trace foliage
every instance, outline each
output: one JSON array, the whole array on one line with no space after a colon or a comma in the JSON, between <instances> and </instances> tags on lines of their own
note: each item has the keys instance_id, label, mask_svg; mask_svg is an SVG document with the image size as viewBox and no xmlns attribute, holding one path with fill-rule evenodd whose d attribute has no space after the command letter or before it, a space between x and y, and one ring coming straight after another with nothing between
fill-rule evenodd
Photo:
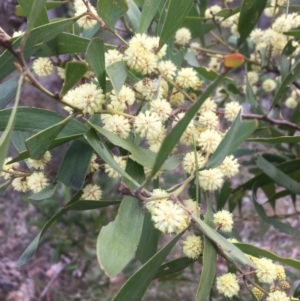
<instances>
[{"instance_id":1,"label":"foliage","mask_svg":"<svg viewBox=\"0 0 300 301\"><path fill-rule=\"evenodd\" d=\"M194 299L204 301L210 296L224 296L240 300L239 292L248 290L249 298L265 297L269 301L276 300L276 294L287 301L291 298L288 281L281 263L300 270L299 260L281 256L253 245L227 238L239 231L233 222L243 210L243 200L251 194L253 207L264 222L293 237L299 238L300 231L280 220L275 208L281 198L290 196L293 201L300 192L299 175L299 130L300 90L299 33L300 19L298 6L287 0L244 0L237 7L229 0L222 1L222 5L208 6L208 1L177 0L157 1L98 0L95 7L87 0L64 1L18 0L17 14L28 17L26 32L17 32L11 37L1 31L0 41L3 51L0 57L0 79L5 79L0 86L0 129L3 133L0 140L0 160L3 182L0 188L1 195L10 184L16 190L27 194L35 205L46 201L54 207L48 221L20 257L17 264L24 265L34 256L42 237L57 220L63 221L68 211L110 210L111 206L116 206L118 213L111 215L107 225L95 221L93 231L101 227L95 247L100 269L110 278L117 276L135 260L134 272L111 300L141 300L153 279L174 276L198 262L202 265L201 277ZM20 92L25 81L61 105L66 113L19 106ZM67 4L73 17L49 21L47 10ZM41 84L40 77L61 77L60 93L54 93ZM57 171L51 168L52 150L69 145ZM169 253L183 239L183 256L170 261ZM59 187L72 191L72 196L65 195L63 206L55 200ZM229 271L215 279L219 273L219 256L225 259ZM15 158L7 157L11 139L19 153ZM275 210L272 216L261 201L262 197ZM119 195L112 197L107 191L112 184ZM267 20L269 29L259 29L260 20ZM20 75L6 79L15 69ZM6 107L15 96L14 108ZM76 223L72 218L66 222Z\"/></svg>"}]
</instances>

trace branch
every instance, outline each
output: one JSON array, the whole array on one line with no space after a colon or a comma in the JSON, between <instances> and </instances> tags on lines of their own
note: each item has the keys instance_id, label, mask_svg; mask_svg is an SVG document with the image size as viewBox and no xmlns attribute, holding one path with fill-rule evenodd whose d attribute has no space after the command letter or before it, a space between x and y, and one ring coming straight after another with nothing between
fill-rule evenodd
<instances>
[{"instance_id":1,"label":"branch","mask_svg":"<svg viewBox=\"0 0 300 301\"><path fill-rule=\"evenodd\" d=\"M265 115L252 114L248 113L242 113L242 115L241 115L243 119L254 119L263 121L276 125L286 126L294 129L300 131L300 126L286 120L280 119L274 119L269 117Z\"/></svg>"},{"instance_id":2,"label":"branch","mask_svg":"<svg viewBox=\"0 0 300 301\"><path fill-rule=\"evenodd\" d=\"M282 126L286 126L294 129L300 131L300 126L296 124L286 120L282 119L274 119L269 117L265 115L254 114L248 113L242 113L241 115L242 119L250 119L250 120L254 119L263 121L276 125ZM217 114L222 115L224 114L224 109L217 109Z\"/></svg>"}]
</instances>

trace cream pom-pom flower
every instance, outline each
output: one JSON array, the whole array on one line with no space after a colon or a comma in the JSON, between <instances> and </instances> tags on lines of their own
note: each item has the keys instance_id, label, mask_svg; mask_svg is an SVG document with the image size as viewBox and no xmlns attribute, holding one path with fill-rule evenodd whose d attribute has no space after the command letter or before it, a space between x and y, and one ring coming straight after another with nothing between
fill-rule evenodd
<instances>
[{"instance_id":1,"label":"cream pom-pom flower","mask_svg":"<svg viewBox=\"0 0 300 301\"><path fill-rule=\"evenodd\" d=\"M99 170L100 169L100 165L96 162L97 158L97 155L94 153L93 152L91 159L88 170L88 174L93 173Z\"/></svg>"},{"instance_id":2,"label":"cream pom-pom flower","mask_svg":"<svg viewBox=\"0 0 300 301\"><path fill-rule=\"evenodd\" d=\"M258 44L264 41L263 39L264 33L260 28L256 28L251 32L250 37L250 41L251 39L252 43L257 45Z\"/></svg>"},{"instance_id":3,"label":"cream pom-pom flower","mask_svg":"<svg viewBox=\"0 0 300 301\"><path fill-rule=\"evenodd\" d=\"M233 217L231 213L229 211L225 210L221 210L221 211L216 212L213 217L213 221L216 226L219 227L220 230L224 232L231 232L233 227Z\"/></svg>"},{"instance_id":4,"label":"cream pom-pom flower","mask_svg":"<svg viewBox=\"0 0 300 301\"><path fill-rule=\"evenodd\" d=\"M19 168L19 163L17 162L9 164L6 163L12 160L12 157L7 157L4 161L4 163L2 169L2 173L0 170L0 175L6 180L12 178L12 174L10 173L16 173L17 171L15 169Z\"/></svg>"},{"instance_id":5,"label":"cream pom-pom flower","mask_svg":"<svg viewBox=\"0 0 300 301\"><path fill-rule=\"evenodd\" d=\"M61 67L57 67L56 70L59 77L63 80L65 80L66 74L65 73L65 69Z\"/></svg>"},{"instance_id":6,"label":"cream pom-pom flower","mask_svg":"<svg viewBox=\"0 0 300 301\"><path fill-rule=\"evenodd\" d=\"M224 181L222 172L221 171L219 168L212 168L214 169L209 169L200 171L199 174L199 183L200 187L204 189L206 191L213 191L219 189L222 185Z\"/></svg>"},{"instance_id":7,"label":"cream pom-pom flower","mask_svg":"<svg viewBox=\"0 0 300 301\"><path fill-rule=\"evenodd\" d=\"M152 220L154 221L154 226L162 232L165 233L178 233L184 230L188 227L189 223L189 216L179 205L168 200L163 200L157 204L151 211Z\"/></svg>"},{"instance_id":8,"label":"cream pom-pom flower","mask_svg":"<svg viewBox=\"0 0 300 301\"><path fill-rule=\"evenodd\" d=\"M157 81L153 81L149 78L147 77L142 80L138 82L134 85L134 89L140 94L144 97L144 99L149 101L155 98L161 98L162 94L162 90L159 85L159 82Z\"/></svg>"},{"instance_id":9,"label":"cream pom-pom flower","mask_svg":"<svg viewBox=\"0 0 300 301\"><path fill-rule=\"evenodd\" d=\"M184 27L179 29L178 29L175 34L175 43L181 45L185 46L184 45L188 44L191 39L191 33L189 29Z\"/></svg>"},{"instance_id":10,"label":"cream pom-pom flower","mask_svg":"<svg viewBox=\"0 0 300 301\"><path fill-rule=\"evenodd\" d=\"M186 256L187 257L195 260L201 255L203 248L202 241L200 237L195 235L190 235L186 237L186 238L183 242L183 252Z\"/></svg>"},{"instance_id":11,"label":"cream pom-pom flower","mask_svg":"<svg viewBox=\"0 0 300 301\"><path fill-rule=\"evenodd\" d=\"M133 90L131 88L124 85L123 85L121 89L118 94L114 89L112 92L110 96L112 105L116 105L118 108L118 104L121 108L125 109L129 104L129 106L133 104L135 100L135 94Z\"/></svg>"},{"instance_id":12,"label":"cream pom-pom flower","mask_svg":"<svg viewBox=\"0 0 300 301\"><path fill-rule=\"evenodd\" d=\"M174 75L175 76L177 68L171 60L166 60L168 61L162 61L158 63L158 70L162 76L166 77L168 79L173 79Z\"/></svg>"},{"instance_id":13,"label":"cream pom-pom flower","mask_svg":"<svg viewBox=\"0 0 300 301\"><path fill-rule=\"evenodd\" d=\"M145 205L149 212L151 212L153 208L155 208L159 205L162 200L167 200L169 196L169 194L164 190L157 188L159 189L154 189L152 192L152 197L156 198L154 199L156 200L146 202Z\"/></svg>"},{"instance_id":14,"label":"cream pom-pom flower","mask_svg":"<svg viewBox=\"0 0 300 301\"><path fill-rule=\"evenodd\" d=\"M216 287L219 292L225 296L230 298L239 293L240 287L237 279L235 274L231 273L227 273L219 277L217 277L216 283Z\"/></svg>"},{"instance_id":15,"label":"cream pom-pom flower","mask_svg":"<svg viewBox=\"0 0 300 301\"><path fill-rule=\"evenodd\" d=\"M120 178L121 176L120 174L107 164L105 164L105 171L108 175L109 177L114 178ZM121 157L115 156L113 156L113 158L119 166L121 169L125 170L126 165L126 161Z\"/></svg>"},{"instance_id":16,"label":"cream pom-pom flower","mask_svg":"<svg viewBox=\"0 0 300 301\"><path fill-rule=\"evenodd\" d=\"M183 105L185 101L184 96L183 94L174 88L173 87L172 93L170 97L170 103L174 106L179 106Z\"/></svg>"},{"instance_id":17,"label":"cream pom-pom flower","mask_svg":"<svg viewBox=\"0 0 300 301\"><path fill-rule=\"evenodd\" d=\"M27 180L28 188L34 192L34 193L38 193L49 185L48 180L44 174L43 172L33 172L28 178L27 176Z\"/></svg>"},{"instance_id":18,"label":"cream pom-pom flower","mask_svg":"<svg viewBox=\"0 0 300 301\"><path fill-rule=\"evenodd\" d=\"M265 283L271 283L276 279L277 275L277 270L276 266L270 259L264 258L259 258L255 263L257 268L255 272L257 277L260 282Z\"/></svg>"},{"instance_id":19,"label":"cream pom-pom flower","mask_svg":"<svg viewBox=\"0 0 300 301\"><path fill-rule=\"evenodd\" d=\"M233 155L229 155L231 156L226 156L225 158L219 167L225 177L229 177L230 178L237 174L239 171L239 164L237 160L238 159L235 159Z\"/></svg>"},{"instance_id":20,"label":"cream pom-pom flower","mask_svg":"<svg viewBox=\"0 0 300 301\"><path fill-rule=\"evenodd\" d=\"M178 72L176 79L176 85L177 83L180 87L187 88L191 88L195 90L199 90L201 88L202 84L202 83L198 77L197 78L197 73L193 68L187 67L185 68L181 68Z\"/></svg>"},{"instance_id":21,"label":"cream pom-pom flower","mask_svg":"<svg viewBox=\"0 0 300 301\"><path fill-rule=\"evenodd\" d=\"M152 135L161 130L162 124L157 114L154 114L149 111L147 111L144 113L142 112L137 115L134 121L134 124L136 132L141 134L140 135L143 137L147 137L148 135Z\"/></svg>"},{"instance_id":22,"label":"cream pom-pom flower","mask_svg":"<svg viewBox=\"0 0 300 301\"><path fill-rule=\"evenodd\" d=\"M50 161L52 157L50 152L48 151L47 150L41 159L36 159L28 158L28 163L29 167L33 169L37 169L41 170L45 168L46 166Z\"/></svg>"},{"instance_id":23,"label":"cream pom-pom flower","mask_svg":"<svg viewBox=\"0 0 300 301\"><path fill-rule=\"evenodd\" d=\"M213 99L209 97L210 98L207 98L201 106L199 110L199 113L202 114L206 112L214 112L216 110L217 106L217 105Z\"/></svg>"},{"instance_id":24,"label":"cream pom-pom flower","mask_svg":"<svg viewBox=\"0 0 300 301\"><path fill-rule=\"evenodd\" d=\"M86 15L84 16L78 20L77 19L77 24L81 27L85 29L89 29L94 27L97 23L97 21L94 17L89 15ZM87 12L87 8L85 4L80 0L75 0L74 4L75 14L73 15L78 16L79 16ZM97 16L97 12L95 8L89 2L89 7L92 13L92 14Z\"/></svg>"},{"instance_id":25,"label":"cream pom-pom flower","mask_svg":"<svg viewBox=\"0 0 300 301\"><path fill-rule=\"evenodd\" d=\"M162 128L158 131L154 133L148 135L147 137L147 141L149 145L150 149L152 145L157 144L161 145L162 141L165 139L166 135L167 128L161 127Z\"/></svg>"},{"instance_id":26,"label":"cream pom-pom flower","mask_svg":"<svg viewBox=\"0 0 300 301\"><path fill-rule=\"evenodd\" d=\"M14 179L13 179L12 183L12 187L17 191L24 192L28 191L29 187L28 188L27 178L25 177L18 177Z\"/></svg>"},{"instance_id":27,"label":"cream pom-pom flower","mask_svg":"<svg viewBox=\"0 0 300 301\"><path fill-rule=\"evenodd\" d=\"M42 58L42 57L35 60L32 66L33 70L38 76L43 77L50 76L53 71L54 67L52 61L48 58Z\"/></svg>"},{"instance_id":28,"label":"cream pom-pom flower","mask_svg":"<svg viewBox=\"0 0 300 301\"><path fill-rule=\"evenodd\" d=\"M218 117L215 113L211 111L206 111L208 112L204 112L199 116L199 120L200 126L204 127L206 129L215 129L218 127L219 121Z\"/></svg>"},{"instance_id":29,"label":"cream pom-pom flower","mask_svg":"<svg viewBox=\"0 0 300 301\"><path fill-rule=\"evenodd\" d=\"M125 116L115 115L109 115L104 121L104 125L103 127L109 131L119 136L124 139L126 139L129 135L131 128L128 118L123 117Z\"/></svg>"},{"instance_id":30,"label":"cream pom-pom flower","mask_svg":"<svg viewBox=\"0 0 300 301\"><path fill-rule=\"evenodd\" d=\"M290 109L292 109L297 108L295 107L299 104L298 103L297 99L291 96L292 97L288 97L285 102L286 107Z\"/></svg>"},{"instance_id":31,"label":"cream pom-pom flower","mask_svg":"<svg viewBox=\"0 0 300 301\"><path fill-rule=\"evenodd\" d=\"M237 102L235 101L231 101L233 102L226 103L224 109L224 117L229 121L233 121L236 117L238 114L241 109L242 111L242 109L241 105Z\"/></svg>"},{"instance_id":32,"label":"cream pom-pom flower","mask_svg":"<svg viewBox=\"0 0 300 301\"><path fill-rule=\"evenodd\" d=\"M113 62L122 61L124 57L118 50L114 49L109 49L105 54L105 62L106 66L115 63Z\"/></svg>"},{"instance_id":33,"label":"cream pom-pom flower","mask_svg":"<svg viewBox=\"0 0 300 301\"><path fill-rule=\"evenodd\" d=\"M273 92L271 91L275 90L276 86L276 82L272 79L267 79L262 83L262 87L264 91L269 92Z\"/></svg>"},{"instance_id":34,"label":"cream pom-pom flower","mask_svg":"<svg viewBox=\"0 0 300 301\"><path fill-rule=\"evenodd\" d=\"M131 68L136 70L144 74L148 74L154 72L157 66L157 61L158 57L154 53L157 43L158 39L149 37L144 34L137 34L129 41L129 47L126 49L124 58L127 62L127 65Z\"/></svg>"},{"instance_id":35,"label":"cream pom-pom flower","mask_svg":"<svg viewBox=\"0 0 300 301\"><path fill-rule=\"evenodd\" d=\"M205 14L205 18L209 19L216 15L219 11L221 11L222 8L218 5L214 5L210 6L210 7L206 9Z\"/></svg>"},{"instance_id":36,"label":"cream pom-pom flower","mask_svg":"<svg viewBox=\"0 0 300 301\"><path fill-rule=\"evenodd\" d=\"M155 99L150 102L150 112L157 115L160 120L163 121L167 120L169 118L172 111L171 105L164 99Z\"/></svg>"},{"instance_id":37,"label":"cream pom-pom flower","mask_svg":"<svg viewBox=\"0 0 300 301\"><path fill-rule=\"evenodd\" d=\"M291 299L287 296L285 292L279 291L274 291L276 292L269 293L268 298L267 296L266 301L290 301Z\"/></svg>"},{"instance_id":38,"label":"cream pom-pom flower","mask_svg":"<svg viewBox=\"0 0 300 301\"><path fill-rule=\"evenodd\" d=\"M102 106L105 102L105 97L101 88L98 88L95 84L91 83L86 83L76 88L76 92L72 95L75 99L75 103L79 109L81 109L84 114L87 114L92 115L97 112L101 110Z\"/></svg>"},{"instance_id":39,"label":"cream pom-pom flower","mask_svg":"<svg viewBox=\"0 0 300 301\"><path fill-rule=\"evenodd\" d=\"M101 199L102 193L101 188L97 185L93 184L89 184L85 186L83 190L83 195L82 193L81 199L86 200L99 200Z\"/></svg>"},{"instance_id":40,"label":"cream pom-pom flower","mask_svg":"<svg viewBox=\"0 0 300 301\"><path fill-rule=\"evenodd\" d=\"M192 174L195 170L196 167L195 154L194 152L188 152L184 157L182 162L182 166L185 172L189 174ZM199 168L203 166L206 162L206 160L198 151L197 154L197 163Z\"/></svg>"},{"instance_id":41,"label":"cream pom-pom flower","mask_svg":"<svg viewBox=\"0 0 300 301\"><path fill-rule=\"evenodd\" d=\"M200 134L198 140L197 139L197 144L201 147L203 151L209 153L209 154L214 153L216 149L221 141L222 137L221 136L217 131L213 130L206 130Z\"/></svg>"},{"instance_id":42,"label":"cream pom-pom flower","mask_svg":"<svg viewBox=\"0 0 300 301\"><path fill-rule=\"evenodd\" d=\"M188 200L183 200L183 204L188 211L194 215L198 217L200 216L200 205L195 201L191 199L186 199Z\"/></svg>"},{"instance_id":43,"label":"cream pom-pom flower","mask_svg":"<svg viewBox=\"0 0 300 301\"><path fill-rule=\"evenodd\" d=\"M259 76L257 72L253 71L249 71L248 73L247 71L247 77L250 84L251 85L253 85L257 83L259 79Z\"/></svg>"}]
</instances>

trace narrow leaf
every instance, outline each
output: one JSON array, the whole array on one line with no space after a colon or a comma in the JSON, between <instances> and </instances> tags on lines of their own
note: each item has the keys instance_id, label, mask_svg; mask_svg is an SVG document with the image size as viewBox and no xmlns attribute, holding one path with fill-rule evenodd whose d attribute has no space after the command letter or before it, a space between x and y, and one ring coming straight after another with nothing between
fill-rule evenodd
<instances>
[{"instance_id":1,"label":"narrow leaf","mask_svg":"<svg viewBox=\"0 0 300 301\"><path fill-rule=\"evenodd\" d=\"M57 179L67 186L77 190L81 189L83 187L85 179L93 152L93 149L89 145L79 141L75 139L71 144L66 153L64 157L57 173Z\"/></svg>"},{"instance_id":2,"label":"narrow leaf","mask_svg":"<svg viewBox=\"0 0 300 301\"><path fill-rule=\"evenodd\" d=\"M188 14L191 9L193 4L193 0L184 0L186 1L178 0L169 0L169 4L167 10L167 14L165 19L163 23L163 27L160 36L159 48L160 48L168 41L170 37L174 35L176 31L182 24L185 18Z\"/></svg>"},{"instance_id":3,"label":"narrow leaf","mask_svg":"<svg viewBox=\"0 0 300 301\"><path fill-rule=\"evenodd\" d=\"M50 146L49 146L48 150L50 150L57 147L58 146L68 142L71 141L75 140L82 137L84 135L82 134L77 134L79 135L65 136L60 138L54 139ZM29 151L25 150L27 151L22 151L19 155L9 162L9 164L23 160L24 160L30 157L30 155ZM26 132L25 134L27 134ZM26 147L25 148L26 150Z\"/></svg>"},{"instance_id":4,"label":"narrow leaf","mask_svg":"<svg viewBox=\"0 0 300 301\"><path fill-rule=\"evenodd\" d=\"M141 203L135 198L127 196L122 200L116 220L101 228L97 241L97 256L100 267L102 268L109 277L113 277L120 273L132 258L137 248L141 236L143 220L142 209ZM143 181L144 176L144 172L140 165L131 160L129 160L126 167L126 172L138 182ZM131 183L125 180L125 184L131 188L135 188Z\"/></svg>"},{"instance_id":5,"label":"narrow leaf","mask_svg":"<svg viewBox=\"0 0 300 301\"><path fill-rule=\"evenodd\" d=\"M128 1L124 0L113 0L115 1L107 0L98 0L97 5L98 11L103 20L108 28L114 32L114 26L118 19L126 13L129 7L128 5Z\"/></svg>"},{"instance_id":6,"label":"narrow leaf","mask_svg":"<svg viewBox=\"0 0 300 301\"><path fill-rule=\"evenodd\" d=\"M16 76L4 82L0 85L0 109L4 109L6 106L12 99L16 94L18 83L20 76Z\"/></svg>"},{"instance_id":7,"label":"narrow leaf","mask_svg":"<svg viewBox=\"0 0 300 301\"><path fill-rule=\"evenodd\" d=\"M86 64L83 62L69 62L66 64L65 73L66 77L61 91L59 94L64 95L75 86L88 70Z\"/></svg>"},{"instance_id":8,"label":"narrow leaf","mask_svg":"<svg viewBox=\"0 0 300 301\"><path fill-rule=\"evenodd\" d=\"M281 83L281 84L276 92L274 99L273 97L272 107L276 106L285 93L287 92L290 87L291 83L296 80L300 77L300 62L298 62L290 72L289 72Z\"/></svg>"},{"instance_id":9,"label":"narrow leaf","mask_svg":"<svg viewBox=\"0 0 300 301\"><path fill-rule=\"evenodd\" d=\"M166 277L166 276L181 272L187 268L189 266L194 263L194 260L191 259L186 257L180 257L182 258L175 259L168 262L162 265L159 269L154 277L154 279L159 278Z\"/></svg>"},{"instance_id":10,"label":"narrow leaf","mask_svg":"<svg viewBox=\"0 0 300 301\"><path fill-rule=\"evenodd\" d=\"M239 243L235 243L236 246L242 251L247 254L257 257L265 257L275 261L277 261L285 265L287 265L299 270L300 270L300 260L284 257L282 257L274 253L260 248L249 244Z\"/></svg>"},{"instance_id":11,"label":"narrow leaf","mask_svg":"<svg viewBox=\"0 0 300 301\"><path fill-rule=\"evenodd\" d=\"M45 8L45 4L46 0L18 0L19 3L28 19L26 31L29 33L33 28L34 27L43 25L49 23L49 21L47 13Z\"/></svg>"},{"instance_id":12,"label":"narrow leaf","mask_svg":"<svg viewBox=\"0 0 300 301\"><path fill-rule=\"evenodd\" d=\"M144 166L148 168L152 168L154 164L156 157L155 153L149 150L144 149L137 145L127 140L125 140L114 134L99 126L95 125L88 121L89 125L90 125L98 132L103 135L111 142L116 146L118 146L130 152L131 154L131 158L135 161ZM182 159L182 156L173 156L168 158L161 167L162 170L174 170L180 163Z\"/></svg>"},{"instance_id":13,"label":"narrow leaf","mask_svg":"<svg viewBox=\"0 0 300 301\"><path fill-rule=\"evenodd\" d=\"M1 171L7 154L10 143L10 140L11 134L13 130L16 114L20 97L22 84L23 84L24 77L22 76L21 76L18 83L18 87L16 95L15 103L10 115L4 131L0 139L0 164L1 170L0 168Z\"/></svg>"},{"instance_id":14,"label":"narrow leaf","mask_svg":"<svg viewBox=\"0 0 300 301\"><path fill-rule=\"evenodd\" d=\"M66 1L49 1L45 3L46 10L49 10L54 9L63 5L66 4ZM23 8L19 5L17 5L16 8L16 15L19 16L26 17L26 14Z\"/></svg>"},{"instance_id":15,"label":"narrow leaf","mask_svg":"<svg viewBox=\"0 0 300 301\"><path fill-rule=\"evenodd\" d=\"M196 295L195 301L206 301L209 295L215 279L217 266L217 253L216 249L209 239L205 235L204 239L203 260L202 259L203 268L202 266L201 276L199 284ZM208 201L208 205L204 220L210 227L213 227L213 213L210 201Z\"/></svg>"},{"instance_id":16,"label":"narrow leaf","mask_svg":"<svg viewBox=\"0 0 300 301\"><path fill-rule=\"evenodd\" d=\"M87 49L86 54L86 60L94 73L95 73L97 79L100 86L104 92L105 94L106 88L106 75L105 68L106 70L105 63L105 51L103 39L95 38L93 39L92 39Z\"/></svg>"},{"instance_id":17,"label":"narrow leaf","mask_svg":"<svg viewBox=\"0 0 300 301\"><path fill-rule=\"evenodd\" d=\"M261 173L257 175L243 184L239 186L234 190L236 191L241 189L245 190L248 189L252 189L253 185L253 184L257 182L260 186L261 187L265 185L267 185L274 182L268 175L262 172ZM300 161L298 158L297 160L293 160L277 165L277 168L284 173L289 174L290 174L300 169Z\"/></svg>"},{"instance_id":18,"label":"narrow leaf","mask_svg":"<svg viewBox=\"0 0 300 301\"><path fill-rule=\"evenodd\" d=\"M218 146L216 150L213 154L208 161L205 166L206 169L213 168L221 164L225 158L227 156L233 153L249 136L253 133L256 128L256 123L254 120L248 121L241 121L241 111L235 119L230 128Z\"/></svg>"},{"instance_id":19,"label":"narrow leaf","mask_svg":"<svg viewBox=\"0 0 300 301\"><path fill-rule=\"evenodd\" d=\"M246 76L246 101L251 104L252 107L255 107L257 105L257 101L254 93L249 81L248 76Z\"/></svg>"},{"instance_id":20,"label":"narrow leaf","mask_svg":"<svg viewBox=\"0 0 300 301\"><path fill-rule=\"evenodd\" d=\"M141 18L138 32L141 33L146 33L148 28L150 25L153 19L160 4L161 0L144 0L144 5L143 3Z\"/></svg>"},{"instance_id":21,"label":"narrow leaf","mask_svg":"<svg viewBox=\"0 0 300 301\"><path fill-rule=\"evenodd\" d=\"M23 152L27 150L25 142L25 140L29 138L29 134L28 132L14 131L13 132L11 136L11 140L15 147L19 153Z\"/></svg>"},{"instance_id":22,"label":"narrow leaf","mask_svg":"<svg viewBox=\"0 0 300 301\"><path fill-rule=\"evenodd\" d=\"M52 197L55 192L57 188L57 183L53 183L49 185L41 191L30 196L27 198L34 200L42 200L47 199L51 197Z\"/></svg>"},{"instance_id":23,"label":"narrow leaf","mask_svg":"<svg viewBox=\"0 0 300 301\"><path fill-rule=\"evenodd\" d=\"M77 36L70 33L64 32L62 32L55 38L50 42L48 44L51 48L53 51L53 55L69 54L85 52L89 44L90 40L86 38Z\"/></svg>"},{"instance_id":24,"label":"narrow leaf","mask_svg":"<svg viewBox=\"0 0 300 301\"><path fill-rule=\"evenodd\" d=\"M120 91L127 77L128 70L126 62L122 61L118 61L120 62L116 62L107 66L106 70L107 74L110 79L114 89L118 94Z\"/></svg>"},{"instance_id":25,"label":"narrow leaf","mask_svg":"<svg viewBox=\"0 0 300 301\"><path fill-rule=\"evenodd\" d=\"M243 1L241 8L239 20L238 25L238 31L240 35L238 42L239 45L242 45L247 38L255 27L261 14L266 6L267 0L245 0L247 1Z\"/></svg>"},{"instance_id":26,"label":"narrow leaf","mask_svg":"<svg viewBox=\"0 0 300 301\"><path fill-rule=\"evenodd\" d=\"M11 180L9 180L7 181L0 186L0 195L2 195L4 193L11 183Z\"/></svg>"},{"instance_id":27,"label":"narrow leaf","mask_svg":"<svg viewBox=\"0 0 300 301\"><path fill-rule=\"evenodd\" d=\"M174 246L181 237L182 233L181 233L176 236L170 241L157 253L148 261L135 273L134 273L122 287L117 294L111 301L140 301L142 298L148 287L158 270L161 265Z\"/></svg>"},{"instance_id":28,"label":"narrow leaf","mask_svg":"<svg viewBox=\"0 0 300 301\"><path fill-rule=\"evenodd\" d=\"M151 213L147 210L144 218L142 232L136 254L136 258L141 262L144 263L150 259L156 253L158 245L158 241L160 236L160 231L154 227L154 224L151 218Z\"/></svg>"},{"instance_id":29,"label":"narrow leaf","mask_svg":"<svg viewBox=\"0 0 300 301\"><path fill-rule=\"evenodd\" d=\"M250 261L248 257L235 246L218 233L203 221L199 218L193 215L193 219L198 227L201 231L215 246L219 252L227 258L227 259L232 261L236 263L236 264L247 265L252 267L255 268L255 265Z\"/></svg>"},{"instance_id":30,"label":"narrow leaf","mask_svg":"<svg viewBox=\"0 0 300 301\"><path fill-rule=\"evenodd\" d=\"M137 182L131 177L121 168L120 167L113 158L110 152L102 141L92 129L85 134L85 138L87 141L98 155L112 168L116 171L122 176L129 180L130 182L134 184L135 187L139 187L141 185Z\"/></svg>"},{"instance_id":31,"label":"narrow leaf","mask_svg":"<svg viewBox=\"0 0 300 301\"><path fill-rule=\"evenodd\" d=\"M25 107L19 107L17 111L14 126L14 130L20 131L31 132L39 132L60 122L66 118L60 115L53 111L42 109L33 108ZM77 135L84 133L88 128L81 123L73 118L65 127L62 131L60 135L65 136ZM12 109L8 109L0 110L0 131L2 131L6 128Z\"/></svg>"},{"instance_id":32,"label":"narrow leaf","mask_svg":"<svg viewBox=\"0 0 300 301\"><path fill-rule=\"evenodd\" d=\"M127 12L127 14L129 21L130 25L134 32L138 32L139 28L140 21L141 17L141 13L138 7L134 1L135 0L128 0L129 8Z\"/></svg>"},{"instance_id":33,"label":"narrow leaf","mask_svg":"<svg viewBox=\"0 0 300 301\"><path fill-rule=\"evenodd\" d=\"M266 174L278 184L284 187L288 190L295 194L300 194L300 183L297 182L272 164L270 163L262 157L258 157L256 160L257 166Z\"/></svg>"},{"instance_id":34,"label":"narrow leaf","mask_svg":"<svg viewBox=\"0 0 300 301\"><path fill-rule=\"evenodd\" d=\"M71 114L70 116L65 119L57 124L50 127L32 136L28 139L26 141L26 145L30 154L31 159L38 159L42 158L45 153L49 148L54 140L66 125L72 118Z\"/></svg>"},{"instance_id":35,"label":"narrow leaf","mask_svg":"<svg viewBox=\"0 0 300 301\"><path fill-rule=\"evenodd\" d=\"M300 231L293 227L288 224L285 224L276 219L268 217L265 212L262 205L258 204L256 198L256 193L257 189L256 185L254 185L252 191L252 200L254 204L254 206L258 214L263 221L271 225L276 229L281 232L291 235L296 236L294 237L300 238Z\"/></svg>"}]
</instances>

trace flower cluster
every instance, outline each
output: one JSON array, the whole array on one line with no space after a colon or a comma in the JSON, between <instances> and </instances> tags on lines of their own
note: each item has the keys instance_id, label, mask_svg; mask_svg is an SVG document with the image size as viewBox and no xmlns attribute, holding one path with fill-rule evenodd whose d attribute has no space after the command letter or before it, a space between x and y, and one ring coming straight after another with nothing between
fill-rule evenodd
<instances>
[{"instance_id":1,"label":"flower cluster","mask_svg":"<svg viewBox=\"0 0 300 301\"><path fill-rule=\"evenodd\" d=\"M47 175L44 170L48 165L51 159L51 155L48 150L41 159L36 159L28 158L27 163L30 170L28 172L22 168L18 162L9 163L13 159L10 157L6 158L2 170L1 176L6 180L10 180L13 188L17 191L22 192L26 192L30 189L33 193L37 193L41 191L49 185L49 181Z\"/></svg>"},{"instance_id":2,"label":"flower cluster","mask_svg":"<svg viewBox=\"0 0 300 301\"><path fill-rule=\"evenodd\" d=\"M183 242L183 252L187 257L192 259L196 259L201 255L202 249L202 241L200 237L195 235L189 235L191 236L187 236L185 240Z\"/></svg>"},{"instance_id":3,"label":"flower cluster","mask_svg":"<svg viewBox=\"0 0 300 301\"><path fill-rule=\"evenodd\" d=\"M97 85L93 83L87 83L79 86L71 90L65 95L63 99L65 103L77 108L85 114L93 115L101 110L102 106L105 102L105 97L101 88L97 87ZM69 107L65 107L66 111L72 112Z\"/></svg>"},{"instance_id":4,"label":"flower cluster","mask_svg":"<svg viewBox=\"0 0 300 301\"><path fill-rule=\"evenodd\" d=\"M74 3L75 14L76 18L78 16L84 15L82 17L77 20L77 24L84 29L89 29L94 27L97 23L97 21L94 16L97 16L97 12L95 8L93 7L89 1L86 1L87 5L87 7L84 2L80 0L75 0ZM90 11L90 13L87 12Z\"/></svg>"},{"instance_id":5,"label":"flower cluster","mask_svg":"<svg viewBox=\"0 0 300 301\"><path fill-rule=\"evenodd\" d=\"M235 274L231 273L227 273L217 278L216 283L216 287L219 292L220 293L230 298L239 293L240 287L237 279Z\"/></svg>"}]
</instances>

